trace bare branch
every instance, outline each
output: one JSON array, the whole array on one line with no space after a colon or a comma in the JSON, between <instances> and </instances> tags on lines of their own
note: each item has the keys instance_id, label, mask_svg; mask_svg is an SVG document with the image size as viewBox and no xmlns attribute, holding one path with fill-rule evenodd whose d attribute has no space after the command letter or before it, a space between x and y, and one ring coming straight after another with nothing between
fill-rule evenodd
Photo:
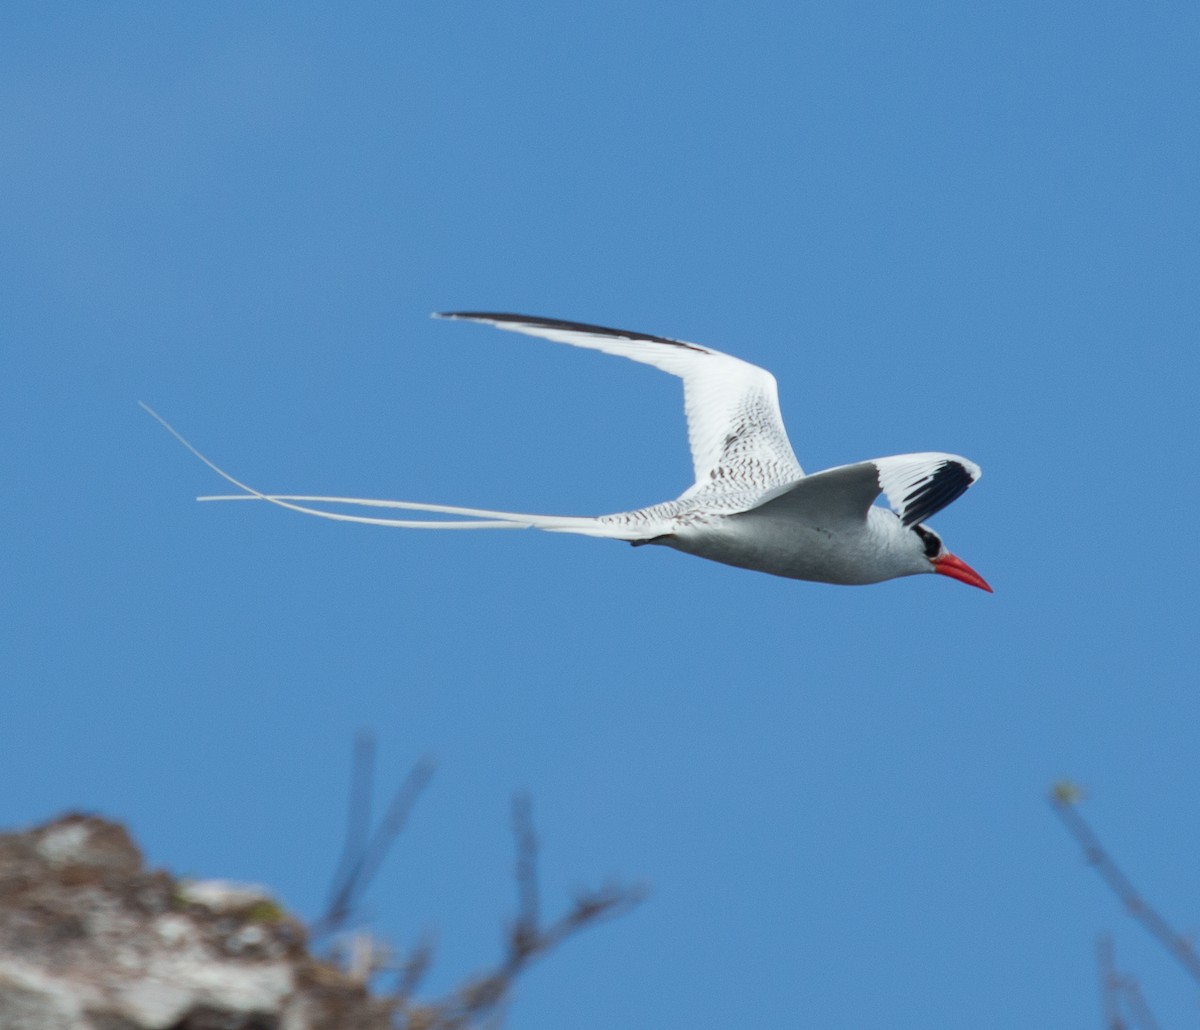
<instances>
[{"instance_id":1,"label":"bare branch","mask_svg":"<svg viewBox=\"0 0 1200 1030\"><path fill-rule=\"evenodd\" d=\"M532 825L532 806L528 794L517 794L513 800L513 828L516 841L516 875L518 894L518 916L512 931L510 945L514 954L523 957L535 951L539 938L539 914L540 902L537 871L537 854L538 842Z\"/></svg>"},{"instance_id":2,"label":"bare branch","mask_svg":"<svg viewBox=\"0 0 1200 1030\"><path fill-rule=\"evenodd\" d=\"M1125 996L1125 1000L1135 1024L1143 1030L1158 1030L1159 1025L1149 1008L1136 981L1131 977L1122 977L1122 986Z\"/></svg>"},{"instance_id":3,"label":"bare branch","mask_svg":"<svg viewBox=\"0 0 1200 1030\"><path fill-rule=\"evenodd\" d=\"M326 911L313 927L313 938L318 939L342 927L376 874L380 865L403 828L416 801L432 776L434 765L432 759L425 757L416 763L394 795L383 819L373 835L366 837L366 829L360 823L364 809L369 822L370 786L366 779L373 776L373 741L365 743L361 735L356 744L354 783L346 844Z\"/></svg>"},{"instance_id":4,"label":"bare branch","mask_svg":"<svg viewBox=\"0 0 1200 1030\"><path fill-rule=\"evenodd\" d=\"M583 928L599 921L626 913L644 901L648 892L641 886L624 887L617 885L609 885L598 890L578 895L572 908L540 934L538 950L546 950L557 945Z\"/></svg>"},{"instance_id":5,"label":"bare branch","mask_svg":"<svg viewBox=\"0 0 1200 1030\"><path fill-rule=\"evenodd\" d=\"M1121 1015L1122 998L1133 1025L1144 1030L1157 1030L1158 1024L1143 996L1138 983L1134 977L1119 972L1116 966L1112 941L1107 935L1097 941L1097 960L1101 975L1102 996L1105 1015L1106 1030L1126 1030L1127 1025Z\"/></svg>"},{"instance_id":6,"label":"bare branch","mask_svg":"<svg viewBox=\"0 0 1200 1030\"><path fill-rule=\"evenodd\" d=\"M1145 901L1125 874L1115 863L1079 810L1080 791L1068 782L1054 786L1049 796L1051 806L1068 831L1080 845L1088 862L1094 866L1128 910L1176 959L1196 982L1200 984L1200 958L1190 941L1171 927L1160 913Z\"/></svg>"},{"instance_id":7,"label":"bare branch","mask_svg":"<svg viewBox=\"0 0 1200 1030\"><path fill-rule=\"evenodd\" d=\"M643 889L611 886L578 895L570 909L543 930L540 925L540 902L537 877L537 839L533 828L530 803L526 794L514 797L513 822L517 850L516 873L519 910L516 922L509 936L507 954L493 970L473 978L452 994L439 1001L405 1009L405 1030L462 1030L474 1026L499 1026L516 978L538 956L550 950L580 930L602 920L628 911L645 899Z\"/></svg>"},{"instance_id":8,"label":"bare branch","mask_svg":"<svg viewBox=\"0 0 1200 1030\"><path fill-rule=\"evenodd\" d=\"M416 801L432 777L435 767L434 761L428 755L417 762L396 792L382 821L363 852L361 862L355 872L354 890L351 895L356 899L374 878L379 866L404 826Z\"/></svg>"},{"instance_id":9,"label":"bare branch","mask_svg":"<svg viewBox=\"0 0 1200 1030\"><path fill-rule=\"evenodd\" d=\"M339 893L350 875L352 869L365 850L370 826L374 777L375 739L370 731L364 729L355 734L349 796L347 802L347 821L342 852L332 879L327 913L333 914Z\"/></svg>"},{"instance_id":10,"label":"bare branch","mask_svg":"<svg viewBox=\"0 0 1200 1030\"><path fill-rule=\"evenodd\" d=\"M1097 941L1097 963L1099 968L1102 1003L1105 1026L1105 1030L1125 1030L1125 1025L1120 1013L1120 980L1116 971L1111 938L1104 936Z\"/></svg>"},{"instance_id":11,"label":"bare branch","mask_svg":"<svg viewBox=\"0 0 1200 1030\"><path fill-rule=\"evenodd\" d=\"M365 985L378 972L395 972L397 984L389 996L397 1026L407 1030L460 1030L500 1028L515 979L533 959L588 925L630 909L644 899L643 890L611 886L578 895L570 909L547 927L542 927L538 869L538 841L533 824L531 800L522 792L513 798L512 820L516 849L515 873L518 905L517 918L508 932L504 957L491 971L471 979L445 998L431 1002L412 998L431 963L433 948L428 940L422 941L403 962L395 964L390 950L367 932L357 934L344 946L343 967L350 976ZM427 758L417 763L396 792L380 826L370 834L372 781L374 776L374 739L364 732L356 738L349 813L344 846L326 912L312 930L314 940L345 927L433 772L433 763Z\"/></svg>"}]
</instances>

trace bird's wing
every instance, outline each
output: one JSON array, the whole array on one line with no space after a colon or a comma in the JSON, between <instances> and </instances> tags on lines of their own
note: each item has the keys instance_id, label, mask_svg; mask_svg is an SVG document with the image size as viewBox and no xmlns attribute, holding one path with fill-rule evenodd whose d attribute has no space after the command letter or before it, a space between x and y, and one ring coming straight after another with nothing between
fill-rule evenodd
<instances>
[{"instance_id":1,"label":"bird's wing","mask_svg":"<svg viewBox=\"0 0 1200 1030\"><path fill-rule=\"evenodd\" d=\"M653 335L560 320L504 313L452 312L434 317L481 322L503 329L623 357L658 368L683 379L685 410L696 481L684 497L708 489L753 487L764 490L796 480L804 474L793 453L781 418L775 376L760 367L704 346Z\"/></svg>"},{"instance_id":2,"label":"bird's wing","mask_svg":"<svg viewBox=\"0 0 1200 1030\"><path fill-rule=\"evenodd\" d=\"M912 526L924 521L962 495L982 474L978 465L960 456L934 452L925 452L876 459L826 470L777 489L752 511L766 513L788 513L808 519L865 520L869 508L881 493L905 526Z\"/></svg>"}]
</instances>

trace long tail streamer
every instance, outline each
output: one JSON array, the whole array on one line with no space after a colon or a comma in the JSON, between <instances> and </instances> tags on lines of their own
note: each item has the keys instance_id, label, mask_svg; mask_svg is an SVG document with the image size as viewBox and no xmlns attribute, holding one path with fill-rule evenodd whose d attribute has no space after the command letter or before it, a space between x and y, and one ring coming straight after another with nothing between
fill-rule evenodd
<instances>
[{"instance_id":1,"label":"long tail streamer","mask_svg":"<svg viewBox=\"0 0 1200 1030\"><path fill-rule=\"evenodd\" d=\"M446 530L510 529L536 528L552 532L565 532L592 536L631 539L630 529L603 523L597 518L530 514L392 500L312 495L266 494L239 480L216 464L200 451L159 414L142 401L140 406L201 462L243 493L232 495L208 495L197 497L198 501L263 501L285 509L329 520L399 528ZM426 520L409 520L356 515L310 507L311 504L333 504L427 512L438 514L468 516L472 521Z\"/></svg>"}]
</instances>

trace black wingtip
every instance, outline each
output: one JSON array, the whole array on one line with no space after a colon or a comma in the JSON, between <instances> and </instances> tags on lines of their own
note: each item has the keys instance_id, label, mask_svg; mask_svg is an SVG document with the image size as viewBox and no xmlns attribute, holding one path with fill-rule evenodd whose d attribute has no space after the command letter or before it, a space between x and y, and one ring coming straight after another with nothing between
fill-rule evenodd
<instances>
[{"instance_id":1,"label":"black wingtip","mask_svg":"<svg viewBox=\"0 0 1200 1030\"><path fill-rule=\"evenodd\" d=\"M434 313L433 317L444 319L470 320L490 323L500 326L510 323L546 330L558 330L637 341L665 344L699 352L707 352L704 347L671 338L599 325L545 317L503 312L488 312L463 311L455 312Z\"/></svg>"},{"instance_id":2,"label":"black wingtip","mask_svg":"<svg viewBox=\"0 0 1200 1030\"><path fill-rule=\"evenodd\" d=\"M432 318L451 320L468 320L492 322L513 322L528 323L536 325L554 321L536 316L532 316L513 313L497 312L465 311L455 311L451 312L435 312L431 314Z\"/></svg>"},{"instance_id":3,"label":"black wingtip","mask_svg":"<svg viewBox=\"0 0 1200 1030\"><path fill-rule=\"evenodd\" d=\"M904 512L903 523L910 527L924 521L956 500L971 486L975 478L965 466L956 461L946 461L925 481L904 498L903 506Z\"/></svg>"}]
</instances>

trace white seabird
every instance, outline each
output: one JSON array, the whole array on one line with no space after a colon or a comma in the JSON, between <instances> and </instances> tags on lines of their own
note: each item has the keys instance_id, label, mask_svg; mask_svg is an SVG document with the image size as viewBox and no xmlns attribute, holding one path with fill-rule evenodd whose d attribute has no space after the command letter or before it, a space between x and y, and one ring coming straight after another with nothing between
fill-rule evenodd
<instances>
[{"instance_id":1,"label":"white seabird","mask_svg":"<svg viewBox=\"0 0 1200 1030\"><path fill-rule=\"evenodd\" d=\"M990 585L964 561L950 553L924 520L954 501L981 477L978 465L955 454L928 452L878 458L806 475L795 457L782 422L775 377L762 368L705 346L664 337L554 319L501 313L455 312L434 317L485 323L503 329L629 358L681 377L696 482L676 499L635 510L591 517L530 514L392 500L263 493L238 480L211 462L150 408L143 406L193 453L243 493L198 498L205 501L257 500L322 518L384 526L443 530L532 528L665 546L710 560L790 578L839 584L867 584L915 574L938 573L990 592ZM313 508L312 504L335 504L463 516L469 521L383 518ZM890 508L874 503L882 493Z\"/></svg>"}]
</instances>

